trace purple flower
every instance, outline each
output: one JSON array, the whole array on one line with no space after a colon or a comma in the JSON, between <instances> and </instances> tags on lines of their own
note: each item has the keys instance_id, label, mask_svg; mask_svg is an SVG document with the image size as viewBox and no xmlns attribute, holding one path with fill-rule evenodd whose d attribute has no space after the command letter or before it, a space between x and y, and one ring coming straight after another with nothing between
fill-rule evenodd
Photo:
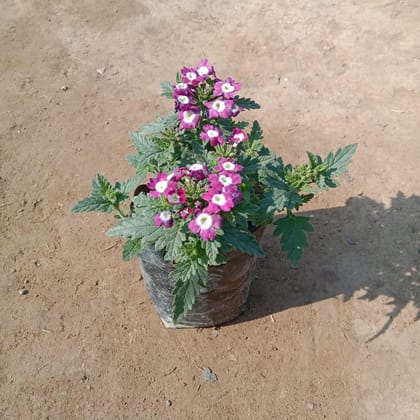
<instances>
[{"instance_id":1,"label":"purple flower","mask_svg":"<svg viewBox=\"0 0 420 420\"><path fill-rule=\"evenodd\" d=\"M174 87L174 93L177 94L187 94L191 93L189 87L187 83L181 82L180 83L176 83L173 87Z\"/></svg>"},{"instance_id":2,"label":"purple flower","mask_svg":"<svg viewBox=\"0 0 420 420\"><path fill-rule=\"evenodd\" d=\"M232 132L232 134L229 140L232 143L237 143L235 144L241 143L247 140L248 140L248 135L242 130L238 128L234 128Z\"/></svg>"},{"instance_id":3,"label":"purple flower","mask_svg":"<svg viewBox=\"0 0 420 420\"><path fill-rule=\"evenodd\" d=\"M216 82L214 90L214 95L217 96L223 96L228 99L232 99L234 98L236 93L240 90L240 84L236 82L231 78L230 77L225 80Z\"/></svg>"},{"instance_id":4,"label":"purple flower","mask_svg":"<svg viewBox=\"0 0 420 420\"><path fill-rule=\"evenodd\" d=\"M189 222L188 226L191 232L198 233L203 240L211 240L215 239L216 235L216 229L221 228L222 224L222 217L216 214L211 214L204 211L199 214L191 221Z\"/></svg>"},{"instance_id":5,"label":"purple flower","mask_svg":"<svg viewBox=\"0 0 420 420\"><path fill-rule=\"evenodd\" d=\"M236 163L233 159L227 158L219 158L218 160L219 164L215 166L215 170L216 170L220 172L226 171L231 172L240 172L243 170L243 166L240 165Z\"/></svg>"},{"instance_id":6,"label":"purple flower","mask_svg":"<svg viewBox=\"0 0 420 420\"><path fill-rule=\"evenodd\" d=\"M235 185L231 185L233 186L224 187L224 191L230 194L235 204L239 202L239 201L243 199L243 195L241 191Z\"/></svg>"},{"instance_id":7,"label":"purple flower","mask_svg":"<svg viewBox=\"0 0 420 420\"><path fill-rule=\"evenodd\" d=\"M186 219L191 215L193 214L193 209L189 207L186 207L179 211L179 216L180 214L181 218L185 220Z\"/></svg>"},{"instance_id":8,"label":"purple flower","mask_svg":"<svg viewBox=\"0 0 420 420\"><path fill-rule=\"evenodd\" d=\"M182 177L188 173L187 168L185 167L177 167L179 168L175 168L172 172L168 174L167 178L168 180L172 180L178 182Z\"/></svg>"},{"instance_id":9,"label":"purple flower","mask_svg":"<svg viewBox=\"0 0 420 420\"><path fill-rule=\"evenodd\" d=\"M234 104L232 108L232 116L235 117L241 112L244 110L244 109L240 107L236 104Z\"/></svg>"},{"instance_id":10,"label":"purple flower","mask_svg":"<svg viewBox=\"0 0 420 420\"><path fill-rule=\"evenodd\" d=\"M231 116L232 114L232 108L234 104L234 101L230 100L224 100L219 98L215 100L210 102L205 103L205 105L209 110L209 117L212 118L217 118L219 117L223 118L227 118Z\"/></svg>"},{"instance_id":11,"label":"purple flower","mask_svg":"<svg viewBox=\"0 0 420 420\"><path fill-rule=\"evenodd\" d=\"M211 146L215 147L218 144L225 144L225 141L223 137L223 133L221 129L212 125L207 124L203 126L203 130L200 134L200 138L204 141L206 142L210 142Z\"/></svg>"},{"instance_id":12,"label":"purple flower","mask_svg":"<svg viewBox=\"0 0 420 420\"><path fill-rule=\"evenodd\" d=\"M188 170L190 174L190 176L198 181L202 180L206 178L208 174L208 170L205 164L200 163L196 163L188 166Z\"/></svg>"},{"instance_id":13,"label":"purple flower","mask_svg":"<svg viewBox=\"0 0 420 420\"><path fill-rule=\"evenodd\" d=\"M211 189L204 193L202 197L209 203L206 209L210 213L217 213L221 210L227 212L231 210L235 205L235 204L231 195L229 192L220 192L216 190Z\"/></svg>"},{"instance_id":14,"label":"purple flower","mask_svg":"<svg viewBox=\"0 0 420 420\"><path fill-rule=\"evenodd\" d=\"M173 221L172 216L170 211L166 211L166 210L157 214L154 219L156 227L157 226L171 227L173 225Z\"/></svg>"},{"instance_id":15,"label":"purple flower","mask_svg":"<svg viewBox=\"0 0 420 420\"><path fill-rule=\"evenodd\" d=\"M209 64L207 59L202 59L199 63L195 69L200 79L203 80L207 79L210 75L214 74L214 70L213 66Z\"/></svg>"},{"instance_id":16,"label":"purple flower","mask_svg":"<svg viewBox=\"0 0 420 420\"><path fill-rule=\"evenodd\" d=\"M149 196L154 197L158 197L165 193L168 190L176 188L176 183L170 180L166 174L162 172L158 174L154 178L150 179L146 186L150 189Z\"/></svg>"},{"instance_id":17,"label":"purple flower","mask_svg":"<svg viewBox=\"0 0 420 420\"><path fill-rule=\"evenodd\" d=\"M182 82L183 82L193 87L197 86L199 84L200 80L198 75L195 69L191 68L183 67L181 70L182 78Z\"/></svg>"},{"instance_id":18,"label":"purple flower","mask_svg":"<svg viewBox=\"0 0 420 420\"><path fill-rule=\"evenodd\" d=\"M196 101L194 100L189 96L185 94L181 94L175 93L174 96L176 102L175 105L175 109L178 110L182 110L180 111L191 109L191 105L196 104Z\"/></svg>"},{"instance_id":19,"label":"purple flower","mask_svg":"<svg viewBox=\"0 0 420 420\"><path fill-rule=\"evenodd\" d=\"M200 109L196 107L191 107L191 108L184 110L180 111L178 117L179 120L181 121L180 126L181 129L192 129L196 128L199 122L200 118Z\"/></svg>"},{"instance_id":20,"label":"purple flower","mask_svg":"<svg viewBox=\"0 0 420 420\"><path fill-rule=\"evenodd\" d=\"M165 194L170 204L175 205L182 204L186 202L186 195L184 190L182 189L176 189L178 190L167 191Z\"/></svg>"},{"instance_id":21,"label":"purple flower","mask_svg":"<svg viewBox=\"0 0 420 420\"><path fill-rule=\"evenodd\" d=\"M207 177L210 183L210 188L215 191L222 192L226 191L228 187L236 186L242 182L242 180L239 174L231 172L226 172L218 174L211 174Z\"/></svg>"}]
</instances>

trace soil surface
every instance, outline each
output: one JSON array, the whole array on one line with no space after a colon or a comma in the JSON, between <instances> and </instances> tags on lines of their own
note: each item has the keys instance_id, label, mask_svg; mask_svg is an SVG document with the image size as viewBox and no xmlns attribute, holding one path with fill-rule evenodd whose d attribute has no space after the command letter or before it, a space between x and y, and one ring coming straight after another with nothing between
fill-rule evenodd
<instances>
[{"instance_id":1,"label":"soil surface","mask_svg":"<svg viewBox=\"0 0 420 420\"><path fill-rule=\"evenodd\" d=\"M418 419L420 414L420 181L420 6L418 0L305 1L301 0L233 2L219 1L21 1L3 0L0 19L0 232L0 418L5 419L248 419ZM304 162L306 149L320 154L357 141L358 152L339 189L319 194L304 213L311 216L317 231L310 236L311 246L297 270L290 267L268 229L262 241L267 255L259 260L247 310L236 322L218 329L166 330L160 322L144 289L137 261L121 261L121 242L104 234L113 223L111 215L70 215L70 206L90 192L90 180L99 169L112 181L128 179L134 172L123 157L132 152L128 132L171 109L172 102L159 96L159 80L171 80L182 65L193 65L206 56L223 76L231 76L242 83L242 93L262 104L262 110L248 113L248 119L258 118L265 131L265 142L288 162ZM203 381L202 368L210 368L218 378L213 382Z\"/></svg>"}]
</instances>

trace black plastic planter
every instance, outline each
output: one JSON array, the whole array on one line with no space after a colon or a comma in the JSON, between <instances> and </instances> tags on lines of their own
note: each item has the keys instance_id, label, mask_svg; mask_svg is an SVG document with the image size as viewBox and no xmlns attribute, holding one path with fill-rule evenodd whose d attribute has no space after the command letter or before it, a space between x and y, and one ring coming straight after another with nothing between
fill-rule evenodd
<instances>
[{"instance_id":1,"label":"black plastic planter","mask_svg":"<svg viewBox=\"0 0 420 420\"><path fill-rule=\"evenodd\" d=\"M210 267L207 285L198 296L192 309L185 317L175 324L172 317L172 306L173 298L172 291L175 283L167 277L173 268L172 264L164 261L162 253L156 251L149 246L138 257L145 284L149 294L162 321L167 328L174 328L209 327L219 325L235 319L244 311L253 277L256 257L243 253L235 251L228 254L228 262L220 266ZM262 237L264 228L260 228L253 233L259 241Z\"/></svg>"}]
</instances>

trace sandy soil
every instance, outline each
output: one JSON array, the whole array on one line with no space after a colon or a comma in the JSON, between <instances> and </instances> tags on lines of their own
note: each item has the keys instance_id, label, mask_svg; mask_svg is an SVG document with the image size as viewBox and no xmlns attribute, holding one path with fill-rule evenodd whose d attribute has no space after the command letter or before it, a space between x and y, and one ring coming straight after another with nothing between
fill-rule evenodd
<instances>
[{"instance_id":1,"label":"sandy soil","mask_svg":"<svg viewBox=\"0 0 420 420\"><path fill-rule=\"evenodd\" d=\"M0 21L0 213L1 217L0 272L0 419L134 419L418 419L420 415L420 283L419 275L420 239L420 145L420 10L418 0L305 1L301 0L233 2L163 1L2 1ZM122 263L120 242L103 234L114 221L109 216L70 215L70 206L90 191L90 180L99 169L112 180L129 178L133 172L123 157L132 151L127 132L169 110L172 103L159 96L159 81L173 78L177 69L184 64L194 65L202 57L208 57L222 75L230 75L243 83L243 93L256 99L264 108L248 117L258 117L265 130L265 142L289 161L302 162L307 149L321 154L352 142L360 143L357 155L339 190L321 194L307 210L316 226L309 249L298 269L291 269L267 231L263 241L267 256L259 261L247 312L234 324L215 329L176 331L163 328L145 292L136 261ZM219 379L213 383L202 383L201 368L210 367ZM22 286L30 290L26 296L17 293Z\"/></svg>"}]
</instances>

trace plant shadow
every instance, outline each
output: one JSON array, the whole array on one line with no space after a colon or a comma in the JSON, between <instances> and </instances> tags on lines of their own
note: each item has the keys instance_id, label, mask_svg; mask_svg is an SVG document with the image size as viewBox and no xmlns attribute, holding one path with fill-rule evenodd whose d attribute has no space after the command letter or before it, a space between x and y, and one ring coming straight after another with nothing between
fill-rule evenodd
<instances>
[{"instance_id":1,"label":"plant shadow","mask_svg":"<svg viewBox=\"0 0 420 420\"><path fill-rule=\"evenodd\" d=\"M301 213L311 217L315 228L315 233L309 236L310 248L305 250L304 258L297 269L292 268L279 248L278 238L272 238L272 227L268 228L262 242L267 256L258 260L246 311L234 323L239 323L268 316L290 308L306 305L331 298L342 297L344 302L354 296L371 301L381 297L387 298L387 305L390 309L387 322L368 340L370 341L385 333L395 319L407 305L413 304L417 311L416 320L420 319L420 269L419 265L420 253L420 196L405 197L401 192L397 194L389 208L367 197L355 197L348 200L345 206L341 207Z\"/></svg>"}]
</instances>

